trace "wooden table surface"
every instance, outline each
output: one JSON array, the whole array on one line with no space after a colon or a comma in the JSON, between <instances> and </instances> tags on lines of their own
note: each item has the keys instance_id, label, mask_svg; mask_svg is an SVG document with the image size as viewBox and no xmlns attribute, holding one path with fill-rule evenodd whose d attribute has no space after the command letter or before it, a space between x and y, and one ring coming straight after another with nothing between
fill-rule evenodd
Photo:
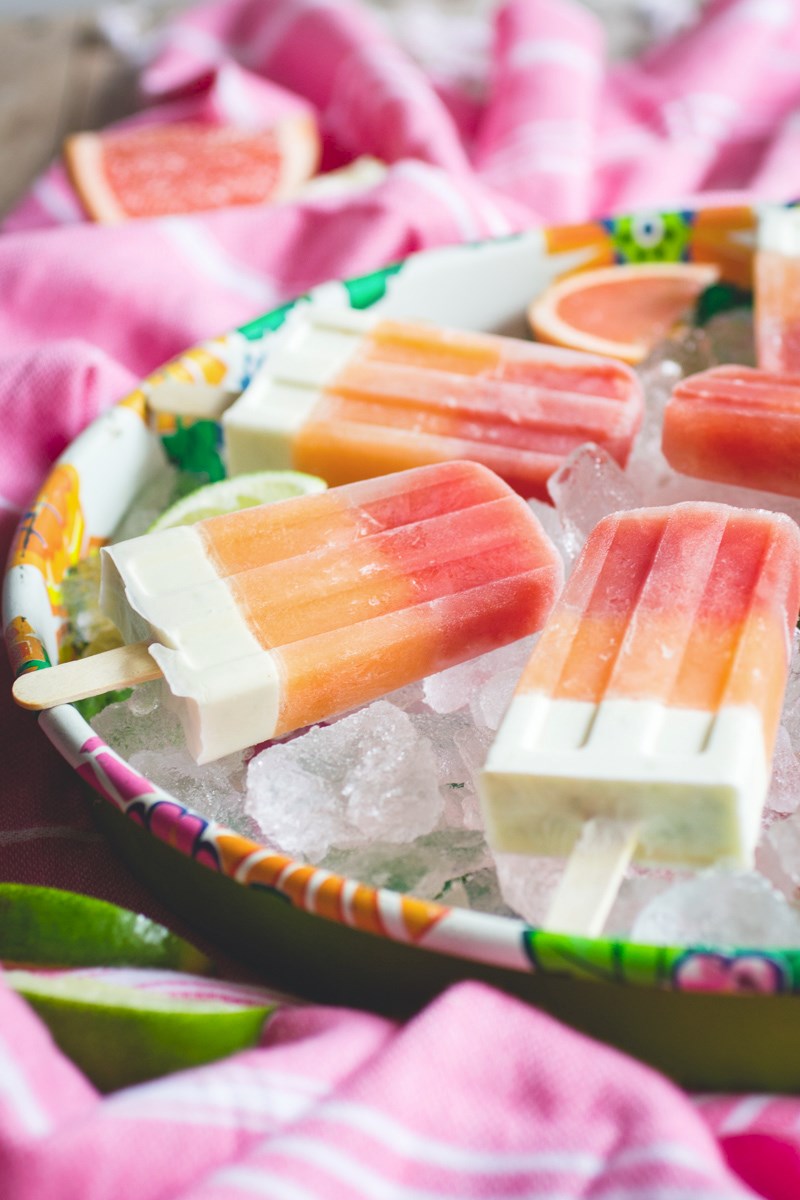
<instances>
[{"instance_id":1,"label":"wooden table surface","mask_svg":"<svg viewBox=\"0 0 800 1200\"><path fill-rule=\"evenodd\" d=\"M0 218L7 213L37 175L59 152L64 139L69 132L98 128L137 109L135 69L110 44L102 32L95 11L88 9L50 15L0 18ZM154 27L181 6L178 0L168 3L149 3L141 18L144 30Z\"/></svg>"}]
</instances>

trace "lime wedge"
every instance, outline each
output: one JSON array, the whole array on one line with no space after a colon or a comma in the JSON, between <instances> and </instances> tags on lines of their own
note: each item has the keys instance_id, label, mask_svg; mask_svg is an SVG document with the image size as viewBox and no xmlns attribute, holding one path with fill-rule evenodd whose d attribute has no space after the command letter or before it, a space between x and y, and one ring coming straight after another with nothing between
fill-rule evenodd
<instances>
[{"instance_id":1,"label":"lime wedge","mask_svg":"<svg viewBox=\"0 0 800 1200\"><path fill-rule=\"evenodd\" d=\"M257 1044L266 1019L276 1006L271 1002L259 1002L249 998L236 1002L234 984L228 997L220 985L220 999L196 998L184 989L178 997L105 982L76 973L53 974L11 969L2 975L5 983L27 1000L47 1026L57 1045L83 1072L100 1091L107 1092L175 1071L201 1065Z\"/></svg>"},{"instance_id":2,"label":"lime wedge","mask_svg":"<svg viewBox=\"0 0 800 1200\"><path fill-rule=\"evenodd\" d=\"M327 485L321 478L300 472L287 470L257 472L235 476L203 486L178 500L162 513L150 527L150 531L195 523L199 520L261 504L326 490Z\"/></svg>"},{"instance_id":3,"label":"lime wedge","mask_svg":"<svg viewBox=\"0 0 800 1200\"><path fill-rule=\"evenodd\" d=\"M0 883L0 961L8 964L65 967L102 965L152 967L207 975L213 968L210 960L192 945L163 926L139 914L98 899L59 889L11 883Z\"/></svg>"}]
</instances>

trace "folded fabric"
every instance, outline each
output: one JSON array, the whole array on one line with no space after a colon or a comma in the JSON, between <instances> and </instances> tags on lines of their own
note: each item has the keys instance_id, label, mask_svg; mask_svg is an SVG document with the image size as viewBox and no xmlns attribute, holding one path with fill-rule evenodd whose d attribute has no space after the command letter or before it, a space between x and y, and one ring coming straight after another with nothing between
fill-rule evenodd
<instances>
[{"instance_id":1,"label":"folded fabric","mask_svg":"<svg viewBox=\"0 0 800 1200\"><path fill-rule=\"evenodd\" d=\"M481 35L434 9L415 28L417 57L408 54L376 12L341 0L227 0L190 10L174 22L142 76L143 109L131 123L192 118L208 122L267 123L293 105L314 112L321 130L326 171L368 153L389 164L384 179L354 193L109 227L88 223L59 163L53 165L3 224L0 249L0 554L50 462L84 425L165 360L324 281L370 271L420 249L643 207L799 196L800 12L792 0L713 0L696 23L632 62L607 62L601 25L586 8L569 0L506 0ZM220 1063L101 1099L54 1047L26 1004L0 988L0 1177L4 1199L273 1195L277 1197L588 1196L626 1197L800 1196L800 1101L767 1097L704 1097L696 1104L658 1075L477 984L448 992L404 1028L361 1013L288 1008L268 1024L262 1047ZM6 801L0 811L0 877L82 890L139 909L186 932L120 865L92 826L86 795L77 777L10 700L7 671L0 686L0 757Z\"/></svg>"},{"instance_id":2,"label":"folded fabric","mask_svg":"<svg viewBox=\"0 0 800 1200\"><path fill-rule=\"evenodd\" d=\"M267 1021L260 1046L214 1064L99 1097L65 1060L18 998L0 989L0 1172L4 1200L150 1199L162 1197L361 1197L589 1197L736 1198L755 1194L729 1169L705 1122L679 1090L647 1068L564 1027L546 1015L475 982L456 985L403 1026L356 1011L302 1007L281 1009Z\"/></svg>"}]
</instances>

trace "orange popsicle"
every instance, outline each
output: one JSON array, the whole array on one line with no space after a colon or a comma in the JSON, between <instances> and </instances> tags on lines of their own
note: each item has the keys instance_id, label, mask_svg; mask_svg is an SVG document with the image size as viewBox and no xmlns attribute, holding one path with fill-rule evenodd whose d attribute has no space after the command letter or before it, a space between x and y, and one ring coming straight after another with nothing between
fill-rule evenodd
<instances>
[{"instance_id":1,"label":"orange popsicle","mask_svg":"<svg viewBox=\"0 0 800 1200\"><path fill-rule=\"evenodd\" d=\"M577 444L595 441L624 465L642 418L642 395L638 381L628 366L609 359L494 335L463 332L419 323L382 319L373 313L344 310L332 312L309 305L297 308L275 338L264 367L223 419L229 468L234 472L291 467L322 476L333 485L433 462L467 458L487 464L523 496L547 499L546 481Z\"/></svg>"}]
</instances>

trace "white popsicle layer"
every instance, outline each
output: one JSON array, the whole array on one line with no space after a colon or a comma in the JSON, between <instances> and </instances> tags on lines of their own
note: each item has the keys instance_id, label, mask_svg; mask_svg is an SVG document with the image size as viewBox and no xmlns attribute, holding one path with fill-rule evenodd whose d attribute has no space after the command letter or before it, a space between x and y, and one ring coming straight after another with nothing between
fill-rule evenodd
<instances>
[{"instance_id":1,"label":"white popsicle layer","mask_svg":"<svg viewBox=\"0 0 800 1200\"><path fill-rule=\"evenodd\" d=\"M331 384L357 349L362 339L379 321L378 315L354 310L319 308L302 304L295 307L270 341L268 359L238 399L222 417L228 472L232 475L265 469L292 469L294 462L294 441L321 398L324 389Z\"/></svg>"},{"instance_id":2,"label":"white popsicle layer","mask_svg":"<svg viewBox=\"0 0 800 1200\"><path fill-rule=\"evenodd\" d=\"M634 821L639 825L637 858L697 866L726 859L743 866L751 863L770 771L766 756L761 716L755 708L728 706L715 713L670 707L659 702L616 699L595 703L519 693L512 701L488 757L480 785L490 844L502 852L567 856L588 819L599 816Z\"/></svg>"},{"instance_id":3,"label":"white popsicle layer","mask_svg":"<svg viewBox=\"0 0 800 1200\"><path fill-rule=\"evenodd\" d=\"M190 752L202 764L270 737L276 725L280 692L279 670L274 655L260 647L224 580L218 577L195 527L185 526L161 532L156 539L147 535L103 549L104 560L101 604L128 641L150 640L149 651L166 680L168 702L181 719Z\"/></svg>"}]
</instances>

